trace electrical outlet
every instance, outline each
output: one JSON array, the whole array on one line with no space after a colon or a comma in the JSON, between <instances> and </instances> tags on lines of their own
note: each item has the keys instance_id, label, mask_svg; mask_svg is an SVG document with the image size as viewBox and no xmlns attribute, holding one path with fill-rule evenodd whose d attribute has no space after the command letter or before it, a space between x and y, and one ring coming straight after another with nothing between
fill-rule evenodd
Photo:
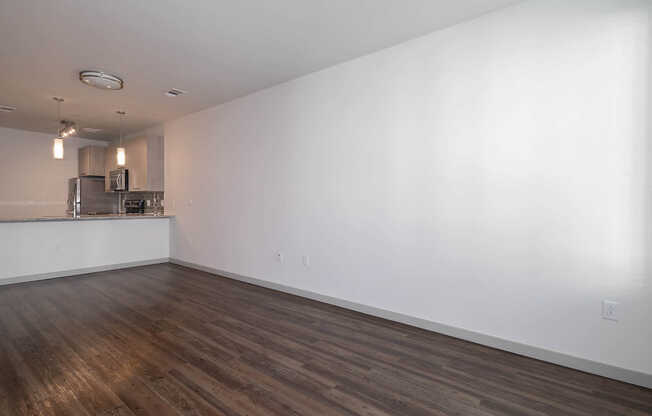
<instances>
[{"instance_id":1,"label":"electrical outlet","mask_svg":"<svg viewBox=\"0 0 652 416\"><path fill-rule=\"evenodd\" d=\"M619 303L614 301L603 300L602 305L602 315L603 319L615 321L619 321Z\"/></svg>"},{"instance_id":2,"label":"electrical outlet","mask_svg":"<svg viewBox=\"0 0 652 416\"><path fill-rule=\"evenodd\" d=\"M308 255L304 255L302 258L303 264L306 268L310 268L310 257Z\"/></svg>"},{"instance_id":3,"label":"electrical outlet","mask_svg":"<svg viewBox=\"0 0 652 416\"><path fill-rule=\"evenodd\" d=\"M275 256L277 261L277 262L282 264L284 260L284 257L282 253L281 252L277 252Z\"/></svg>"}]
</instances>

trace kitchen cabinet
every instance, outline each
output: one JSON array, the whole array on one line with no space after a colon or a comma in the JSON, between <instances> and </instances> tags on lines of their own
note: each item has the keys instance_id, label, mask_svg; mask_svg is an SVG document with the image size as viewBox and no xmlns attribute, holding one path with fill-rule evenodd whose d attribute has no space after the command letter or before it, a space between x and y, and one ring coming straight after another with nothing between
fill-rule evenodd
<instances>
[{"instance_id":1,"label":"kitchen cabinet","mask_svg":"<svg viewBox=\"0 0 652 416\"><path fill-rule=\"evenodd\" d=\"M79 176L105 176L105 148L100 146L86 146L78 150L78 170Z\"/></svg>"},{"instance_id":2,"label":"kitchen cabinet","mask_svg":"<svg viewBox=\"0 0 652 416\"><path fill-rule=\"evenodd\" d=\"M123 147L125 147L126 159L126 167L129 173L129 191L143 191L160 192L164 191L164 142L162 136L142 136L123 141ZM108 179L108 172L117 168L116 153L116 145L113 144L107 148L106 159L106 171L107 179L105 182L106 189L109 190L110 186Z\"/></svg>"},{"instance_id":3,"label":"kitchen cabinet","mask_svg":"<svg viewBox=\"0 0 652 416\"><path fill-rule=\"evenodd\" d=\"M164 140L163 136L148 136L147 155L147 187L149 191L162 192L164 191Z\"/></svg>"},{"instance_id":4,"label":"kitchen cabinet","mask_svg":"<svg viewBox=\"0 0 652 416\"><path fill-rule=\"evenodd\" d=\"M148 141L146 136L131 139L125 143L126 159L126 166L129 172L129 191L142 191L147 190L147 171L148 167L147 160L147 147Z\"/></svg>"}]
</instances>

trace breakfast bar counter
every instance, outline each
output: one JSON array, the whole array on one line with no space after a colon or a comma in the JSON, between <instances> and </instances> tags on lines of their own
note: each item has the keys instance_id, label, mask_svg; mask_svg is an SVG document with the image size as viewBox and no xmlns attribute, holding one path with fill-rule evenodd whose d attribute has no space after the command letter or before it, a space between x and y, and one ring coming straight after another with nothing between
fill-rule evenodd
<instances>
[{"instance_id":1,"label":"breakfast bar counter","mask_svg":"<svg viewBox=\"0 0 652 416\"><path fill-rule=\"evenodd\" d=\"M76 218L69 216L47 216L31 218L8 217L0 217L0 285L96 272L140 265L168 262L171 221L175 221L173 215L131 214L123 215L87 215Z\"/></svg>"},{"instance_id":2,"label":"breakfast bar counter","mask_svg":"<svg viewBox=\"0 0 652 416\"><path fill-rule=\"evenodd\" d=\"M18 216L0 217L0 223L40 222L65 221L79 221L114 220L137 219L150 219L173 218L175 215L165 214L160 214L140 213L138 214L105 214L83 215L76 217L69 215L59 215L30 217L22 217Z\"/></svg>"}]
</instances>

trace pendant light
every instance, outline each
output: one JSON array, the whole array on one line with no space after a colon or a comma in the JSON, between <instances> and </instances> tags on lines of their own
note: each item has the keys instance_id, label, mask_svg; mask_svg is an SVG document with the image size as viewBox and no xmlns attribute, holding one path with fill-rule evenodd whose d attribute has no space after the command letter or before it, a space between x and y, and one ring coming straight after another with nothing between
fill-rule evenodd
<instances>
[{"instance_id":1,"label":"pendant light","mask_svg":"<svg viewBox=\"0 0 652 416\"><path fill-rule=\"evenodd\" d=\"M118 166L125 166L126 162L126 157L125 148L123 147L122 140L123 133L122 130L122 126L123 116L127 113L124 111L119 111L115 112L120 116L120 143L116 153L117 163Z\"/></svg>"},{"instance_id":2,"label":"pendant light","mask_svg":"<svg viewBox=\"0 0 652 416\"><path fill-rule=\"evenodd\" d=\"M54 140L53 145L53 155L54 159L58 160L62 160L64 157L63 139L60 134L60 130L61 129L57 128L57 136ZM63 98L53 97L53 98L57 103L57 124L59 123L60 117L60 105L64 100Z\"/></svg>"},{"instance_id":3,"label":"pendant light","mask_svg":"<svg viewBox=\"0 0 652 416\"><path fill-rule=\"evenodd\" d=\"M61 120L60 124L62 126L59 131L59 137L64 138L76 133L76 124L70 121Z\"/></svg>"}]
</instances>

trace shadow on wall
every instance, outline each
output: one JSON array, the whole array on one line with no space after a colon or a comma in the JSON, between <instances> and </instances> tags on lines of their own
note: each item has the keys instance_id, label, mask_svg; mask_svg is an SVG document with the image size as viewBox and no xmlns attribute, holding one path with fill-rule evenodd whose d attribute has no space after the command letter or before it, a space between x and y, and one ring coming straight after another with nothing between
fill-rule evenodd
<instances>
[{"instance_id":1,"label":"shadow on wall","mask_svg":"<svg viewBox=\"0 0 652 416\"><path fill-rule=\"evenodd\" d=\"M640 191L645 197L643 208L644 216L643 245L645 251L641 254L644 258L645 266L641 279L647 287L642 292L647 294L647 299L641 299L642 304L647 307L647 316L652 316L652 302L649 301L649 296L652 295L652 6L648 11L648 18L647 67L645 72L647 75L647 98L644 112L647 125L647 133L643 152L645 172L645 178L644 185ZM652 334L650 336L652 342Z\"/></svg>"}]
</instances>

